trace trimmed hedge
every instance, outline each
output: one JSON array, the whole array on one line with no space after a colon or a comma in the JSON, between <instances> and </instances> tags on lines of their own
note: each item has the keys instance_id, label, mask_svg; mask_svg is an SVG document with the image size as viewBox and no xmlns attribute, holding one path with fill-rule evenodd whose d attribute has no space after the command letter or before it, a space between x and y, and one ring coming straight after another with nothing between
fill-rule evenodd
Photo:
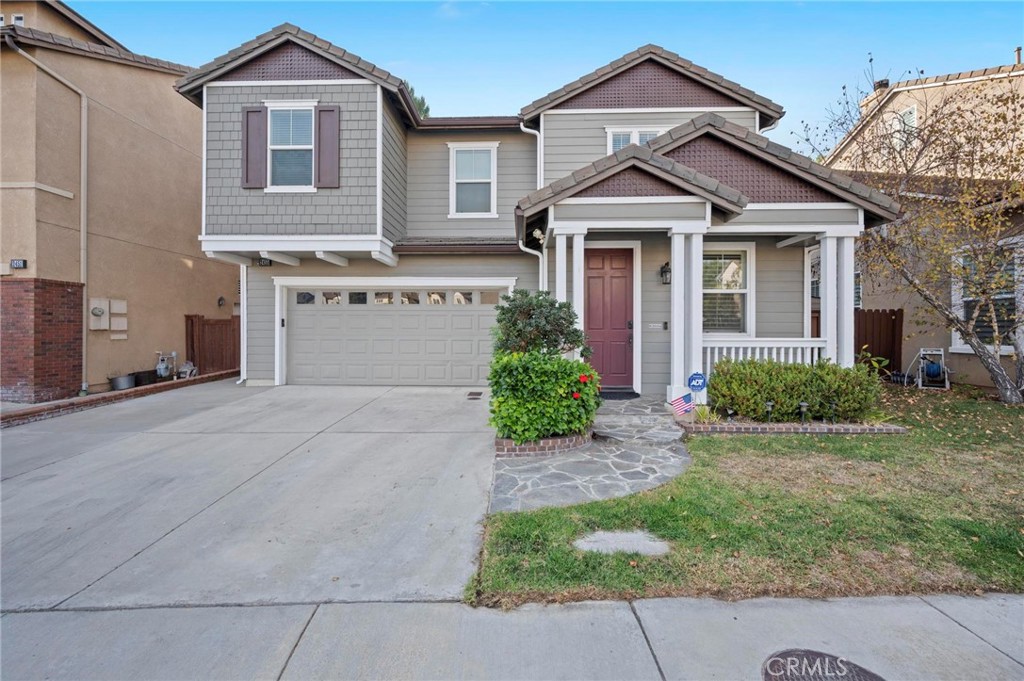
<instances>
[{"instance_id":1,"label":"trimmed hedge","mask_svg":"<svg viewBox=\"0 0 1024 681\"><path fill-rule=\"evenodd\" d=\"M786 364L770 360L724 360L717 363L708 384L709 400L716 409L723 410L730 407L738 415L758 421L768 421L765 402L774 401L772 420L777 422L800 421L799 402L808 402L808 417L814 419L832 418L832 401L836 403L835 418L844 421L862 420L875 409L881 395L881 385L877 374L866 365L860 364L850 368L840 367L824 359L815 365Z\"/></svg>"},{"instance_id":2,"label":"trimmed hedge","mask_svg":"<svg viewBox=\"0 0 1024 681\"><path fill-rule=\"evenodd\" d=\"M566 359L560 355L539 352L515 353L497 352L491 363L489 381L491 389L490 424L496 428L498 437L513 439L517 445L547 437L587 433L591 427L599 404L599 378L593 368L584 361Z\"/></svg>"}]
</instances>

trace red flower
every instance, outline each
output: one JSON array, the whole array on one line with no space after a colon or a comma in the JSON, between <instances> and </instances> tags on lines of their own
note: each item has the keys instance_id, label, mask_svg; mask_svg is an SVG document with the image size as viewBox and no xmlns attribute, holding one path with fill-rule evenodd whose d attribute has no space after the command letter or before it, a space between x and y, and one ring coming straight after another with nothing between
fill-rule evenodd
<instances>
[{"instance_id":1,"label":"red flower","mask_svg":"<svg viewBox=\"0 0 1024 681\"><path fill-rule=\"evenodd\" d=\"M580 399L581 396L579 392L574 392L573 394L573 398L576 399Z\"/></svg>"},{"instance_id":2,"label":"red flower","mask_svg":"<svg viewBox=\"0 0 1024 681\"><path fill-rule=\"evenodd\" d=\"M590 380L589 376L585 375L581 375L580 374L579 379L581 383L586 383Z\"/></svg>"}]
</instances>

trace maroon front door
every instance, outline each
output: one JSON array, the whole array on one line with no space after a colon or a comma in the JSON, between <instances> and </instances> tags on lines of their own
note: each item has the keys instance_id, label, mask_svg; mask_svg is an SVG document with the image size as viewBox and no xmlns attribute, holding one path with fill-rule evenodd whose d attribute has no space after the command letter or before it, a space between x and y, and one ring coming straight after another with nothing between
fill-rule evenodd
<instances>
[{"instance_id":1,"label":"maroon front door","mask_svg":"<svg viewBox=\"0 0 1024 681\"><path fill-rule=\"evenodd\" d=\"M593 354L591 362L601 378L603 388L633 388L633 254L632 250L606 249L586 249L585 254L585 329Z\"/></svg>"}]
</instances>

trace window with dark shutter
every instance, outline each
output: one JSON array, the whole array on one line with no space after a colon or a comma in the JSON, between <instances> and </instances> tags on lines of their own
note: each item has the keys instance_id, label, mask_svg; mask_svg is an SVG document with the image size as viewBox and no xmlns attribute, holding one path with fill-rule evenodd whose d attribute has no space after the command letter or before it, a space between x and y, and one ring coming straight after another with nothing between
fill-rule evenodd
<instances>
[{"instance_id":1,"label":"window with dark shutter","mask_svg":"<svg viewBox=\"0 0 1024 681\"><path fill-rule=\"evenodd\" d=\"M241 184L242 188L265 188L267 183L267 109L263 107L245 107L242 111L242 163Z\"/></svg>"},{"instance_id":2,"label":"window with dark shutter","mask_svg":"<svg viewBox=\"0 0 1024 681\"><path fill-rule=\"evenodd\" d=\"M320 188L340 188L340 106L317 106L315 111L316 115L315 136L316 153L315 170L315 187Z\"/></svg>"}]
</instances>

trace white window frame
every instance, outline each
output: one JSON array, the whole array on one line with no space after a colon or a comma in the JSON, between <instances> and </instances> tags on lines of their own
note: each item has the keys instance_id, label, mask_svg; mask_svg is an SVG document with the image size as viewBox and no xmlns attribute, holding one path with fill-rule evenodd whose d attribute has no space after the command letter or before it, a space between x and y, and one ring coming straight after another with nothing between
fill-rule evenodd
<instances>
[{"instance_id":1,"label":"white window frame","mask_svg":"<svg viewBox=\"0 0 1024 681\"><path fill-rule=\"evenodd\" d=\"M498 182L497 155L500 142L496 141L483 142L448 142L449 154L449 219L496 219L500 217L497 211L497 186ZM457 213L456 208L456 153L460 150L486 150L490 152L491 158L491 190L490 195L491 211L483 213Z\"/></svg>"},{"instance_id":2,"label":"white window frame","mask_svg":"<svg viewBox=\"0 0 1024 681\"><path fill-rule=\"evenodd\" d=\"M16 26L25 27L25 18L24 14L12 14L12 25Z\"/></svg>"},{"instance_id":3,"label":"white window frame","mask_svg":"<svg viewBox=\"0 0 1024 681\"><path fill-rule=\"evenodd\" d=\"M320 100L266 100L263 103L267 110L267 175L265 193L316 193L315 180L316 160L316 109ZM306 109L311 111L312 123L311 145L271 145L272 133L271 111L276 109ZM291 149L303 150L311 148L312 154L311 173L310 177L311 185L292 185L276 186L272 185L272 150L289 150Z\"/></svg>"},{"instance_id":4,"label":"white window frame","mask_svg":"<svg viewBox=\"0 0 1024 681\"><path fill-rule=\"evenodd\" d=\"M911 141L911 132L917 128L918 113L916 104L912 104L896 112L892 125L893 129L893 134L897 136L896 141L897 146L902 149ZM913 119L912 123L908 126L906 118L907 114L911 114Z\"/></svg>"},{"instance_id":5,"label":"white window frame","mask_svg":"<svg viewBox=\"0 0 1024 681\"><path fill-rule=\"evenodd\" d=\"M639 136L641 132L646 133L654 133L656 138L666 132L664 128L640 126L627 128L617 127L605 127L607 139L606 151L609 155L614 153L612 149L613 143L613 136L616 134L630 134L630 143L640 145Z\"/></svg>"},{"instance_id":6,"label":"white window frame","mask_svg":"<svg viewBox=\"0 0 1024 681\"><path fill-rule=\"evenodd\" d=\"M756 242L714 242L705 242L702 257L703 268L703 254L742 252L745 267L746 287L742 289L707 289L701 288L702 301L705 293L719 294L724 292L745 294L745 307L744 312L746 323L746 331L742 333L705 331L703 336L710 339L747 339L756 337L756 307L755 303L756 281L756 269L755 264Z\"/></svg>"},{"instance_id":7,"label":"white window frame","mask_svg":"<svg viewBox=\"0 0 1024 681\"><path fill-rule=\"evenodd\" d=\"M1001 242L1002 247L1014 250L1015 284L1015 293L1001 297L1006 298L1015 297L1016 314L1020 315L1024 309L1024 237L1017 237ZM963 320L965 309L962 282L954 279L951 284L951 305L955 313ZM956 330L952 330L949 352L959 354L974 354L973 350L965 342ZM1001 344L998 354L1002 356L1014 355L1013 345ZM1017 333L1024 333L1020 328Z\"/></svg>"}]
</instances>

